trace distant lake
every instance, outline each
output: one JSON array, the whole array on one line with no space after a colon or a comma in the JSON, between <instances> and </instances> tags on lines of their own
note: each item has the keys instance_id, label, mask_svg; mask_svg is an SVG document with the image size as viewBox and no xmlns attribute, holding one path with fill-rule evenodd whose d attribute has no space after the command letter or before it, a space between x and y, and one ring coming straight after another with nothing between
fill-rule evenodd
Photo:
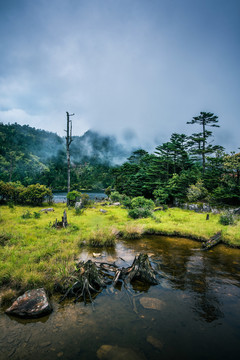
<instances>
[{"instance_id":1,"label":"distant lake","mask_svg":"<svg viewBox=\"0 0 240 360\"><path fill-rule=\"evenodd\" d=\"M65 203L67 200L67 192L54 192L53 195L53 199L55 203ZM106 198L107 197L105 193L103 192L97 192L85 191L81 191L81 193L85 193L88 194L91 200Z\"/></svg>"}]
</instances>

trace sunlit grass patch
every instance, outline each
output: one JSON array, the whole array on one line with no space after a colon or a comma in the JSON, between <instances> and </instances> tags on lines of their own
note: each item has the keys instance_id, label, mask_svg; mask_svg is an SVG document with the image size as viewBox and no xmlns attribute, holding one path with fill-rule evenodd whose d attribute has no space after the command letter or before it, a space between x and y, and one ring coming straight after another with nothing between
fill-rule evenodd
<instances>
[{"instance_id":1,"label":"sunlit grass patch","mask_svg":"<svg viewBox=\"0 0 240 360\"><path fill-rule=\"evenodd\" d=\"M89 246L94 247L112 247L115 245L116 237L116 232L110 228L108 229L97 229L92 231L86 239Z\"/></svg>"},{"instance_id":2,"label":"sunlit grass patch","mask_svg":"<svg viewBox=\"0 0 240 360\"><path fill-rule=\"evenodd\" d=\"M144 232L144 226L141 224L140 224L131 223L127 224L122 233L122 236L126 239L136 239L141 238Z\"/></svg>"}]
</instances>

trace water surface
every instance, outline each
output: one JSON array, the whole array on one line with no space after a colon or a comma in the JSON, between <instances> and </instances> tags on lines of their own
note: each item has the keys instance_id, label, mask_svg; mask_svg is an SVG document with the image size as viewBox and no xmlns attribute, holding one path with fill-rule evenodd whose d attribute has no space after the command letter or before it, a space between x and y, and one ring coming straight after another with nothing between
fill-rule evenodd
<instances>
[{"instance_id":1,"label":"water surface","mask_svg":"<svg viewBox=\"0 0 240 360\"><path fill-rule=\"evenodd\" d=\"M141 252L148 253L154 266L159 272L159 285L151 286L134 283L127 289L119 284L115 289L111 284L94 298L94 310L90 304L78 303L74 304L70 300L58 305L57 298L52 299L54 311L50 316L37 320L21 320L5 315L1 309L0 316L0 359L95 359L99 357L103 359L117 358L114 350L119 357L123 352L124 359L197 359L234 359L239 349L240 327L240 250L227 248L221 245L207 252L200 251L200 243L184 239L164 237L152 237L144 239L118 243L115 249L108 252L94 249L101 254L94 260L109 262L115 261L120 266L126 267L132 263L135 255ZM162 305L157 309L145 308L143 298L159 299ZM79 257L85 260L93 257L93 251L83 250ZM129 349L129 355L125 356L124 349Z\"/></svg>"}]
</instances>

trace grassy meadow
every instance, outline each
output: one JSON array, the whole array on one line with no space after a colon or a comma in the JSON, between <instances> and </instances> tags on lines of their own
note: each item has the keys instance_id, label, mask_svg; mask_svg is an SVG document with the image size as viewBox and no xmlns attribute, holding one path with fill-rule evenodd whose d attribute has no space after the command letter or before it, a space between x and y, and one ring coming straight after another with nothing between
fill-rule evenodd
<instances>
[{"instance_id":1,"label":"grassy meadow","mask_svg":"<svg viewBox=\"0 0 240 360\"><path fill-rule=\"evenodd\" d=\"M176 208L172 208L165 211L158 211L150 218L134 220L128 217L127 210L116 206L103 206L97 203L94 207L85 209L82 214L77 215L75 209L67 209L65 204L54 204L54 212L42 213L39 218L39 209L45 208L16 206L12 208L5 206L0 206L0 286L10 287L17 290L23 290L34 287L43 286L52 294L74 269L76 260L83 246L114 246L115 241L120 237L127 239L139 238L145 234L156 234L175 235L200 240L208 239L222 229L223 241L228 245L240 247L240 221L234 225L224 226L219 224L219 215L210 214L210 219L206 222L206 214ZM51 227L56 219L60 220L66 208L69 225L66 229L58 229ZM101 212L100 209L105 209L106 213Z\"/></svg>"}]
</instances>

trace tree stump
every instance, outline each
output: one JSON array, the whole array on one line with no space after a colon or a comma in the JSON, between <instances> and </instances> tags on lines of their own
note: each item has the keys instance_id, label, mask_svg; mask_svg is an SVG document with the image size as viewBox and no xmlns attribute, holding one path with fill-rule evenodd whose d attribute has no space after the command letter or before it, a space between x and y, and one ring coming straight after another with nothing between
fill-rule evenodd
<instances>
[{"instance_id":1,"label":"tree stump","mask_svg":"<svg viewBox=\"0 0 240 360\"><path fill-rule=\"evenodd\" d=\"M67 217L66 210L64 210L62 218L62 221L58 221L56 218L54 225L53 223L52 227L59 228L66 228L68 226Z\"/></svg>"},{"instance_id":2,"label":"tree stump","mask_svg":"<svg viewBox=\"0 0 240 360\"><path fill-rule=\"evenodd\" d=\"M125 283L129 283L134 280L138 280L143 282L146 283L154 285L158 284L158 282L156 278L156 273L154 269L153 269L151 265L147 254L143 254L141 253L138 257L134 259L132 266L117 271L115 276L114 279L114 285L116 284L119 279L123 279Z\"/></svg>"},{"instance_id":3,"label":"tree stump","mask_svg":"<svg viewBox=\"0 0 240 360\"><path fill-rule=\"evenodd\" d=\"M95 263L90 260L85 263L79 263L77 266L77 270L74 277L77 281L68 289L59 302L61 302L67 297L75 297L74 303L83 298L85 305L88 297L92 303L92 298L91 291L95 293L100 292L98 291L102 288L107 286L103 278L99 272Z\"/></svg>"}]
</instances>

